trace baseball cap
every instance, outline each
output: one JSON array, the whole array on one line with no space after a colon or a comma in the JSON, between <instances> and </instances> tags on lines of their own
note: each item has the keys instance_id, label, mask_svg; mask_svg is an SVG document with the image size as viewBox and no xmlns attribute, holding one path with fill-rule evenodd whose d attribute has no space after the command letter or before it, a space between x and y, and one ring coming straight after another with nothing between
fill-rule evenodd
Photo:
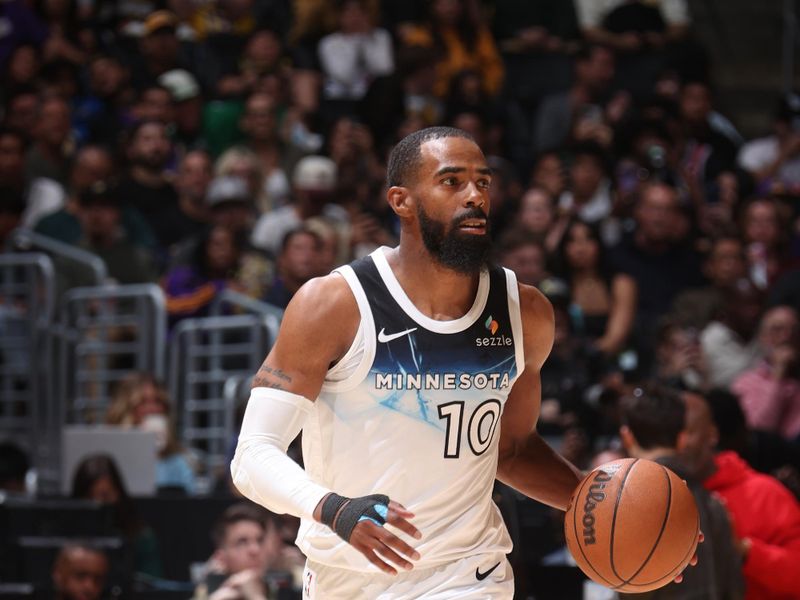
<instances>
[{"instance_id":1,"label":"baseball cap","mask_svg":"<svg viewBox=\"0 0 800 600\"><path fill-rule=\"evenodd\" d=\"M174 102L182 102L199 96L200 92L199 84L193 75L184 69L173 69L161 75L158 79L158 83L169 91L172 96Z\"/></svg>"},{"instance_id":2,"label":"baseball cap","mask_svg":"<svg viewBox=\"0 0 800 600\"><path fill-rule=\"evenodd\" d=\"M250 192L246 181L240 177L224 175L214 178L210 184L206 196L207 206L212 207L229 201L250 202Z\"/></svg>"},{"instance_id":3,"label":"baseball cap","mask_svg":"<svg viewBox=\"0 0 800 600\"><path fill-rule=\"evenodd\" d=\"M333 191L337 182L337 168L335 163L329 158L317 155L303 157L296 165L293 174L293 185L298 188L307 190L324 191Z\"/></svg>"},{"instance_id":4,"label":"baseball cap","mask_svg":"<svg viewBox=\"0 0 800 600\"><path fill-rule=\"evenodd\" d=\"M159 10L149 14L145 20L143 30L145 36L151 35L159 31L166 29L175 31L178 23L176 16L172 12L165 10Z\"/></svg>"}]
</instances>

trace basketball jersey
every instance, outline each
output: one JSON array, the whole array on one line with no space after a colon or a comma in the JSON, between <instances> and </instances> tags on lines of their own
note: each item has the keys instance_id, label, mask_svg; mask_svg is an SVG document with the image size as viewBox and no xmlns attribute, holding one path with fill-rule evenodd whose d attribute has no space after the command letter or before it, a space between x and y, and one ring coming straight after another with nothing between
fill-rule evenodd
<instances>
[{"instance_id":1,"label":"basketball jersey","mask_svg":"<svg viewBox=\"0 0 800 600\"><path fill-rule=\"evenodd\" d=\"M427 568L470 555L511 551L511 540L492 497L497 465L500 420L506 398L524 366L518 287L513 272L495 266L482 270L474 304L464 316L450 321L436 321L421 313L404 293L380 248L370 255L336 271L346 279L358 304L361 320L355 339L345 356L329 372L303 429L304 468L315 481L349 498L382 492L415 514L411 521L423 535L418 541L392 528L422 555L415 568ZM367 559L328 528L312 520L303 520L296 543L309 559L322 564L360 571L377 571Z\"/></svg>"}]
</instances>

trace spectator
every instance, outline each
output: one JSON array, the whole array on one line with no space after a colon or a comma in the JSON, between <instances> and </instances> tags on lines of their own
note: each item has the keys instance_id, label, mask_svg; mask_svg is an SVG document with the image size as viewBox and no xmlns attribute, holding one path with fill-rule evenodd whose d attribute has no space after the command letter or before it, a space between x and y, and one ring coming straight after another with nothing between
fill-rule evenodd
<instances>
[{"instance_id":1,"label":"spectator","mask_svg":"<svg viewBox=\"0 0 800 600\"><path fill-rule=\"evenodd\" d=\"M142 90L155 83L158 77L173 69L185 69L191 72L196 72L188 66L188 62L182 55L180 42L177 37L176 32L178 22L176 16L169 11L159 10L149 14L144 21L142 35L139 41L139 50L135 57L135 61L131 70L133 87L138 90Z\"/></svg>"},{"instance_id":2,"label":"spectator","mask_svg":"<svg viewBox=\"0 0 800 600\"><path fill-rule=\"evenodd\" d=\"M177 440L173 420L174 411L171 406L168 393L163 384L150 374L140 372L129 374L118 383L106 415L106 423L117 426L138 428L158 433L157 439L159 460L156 466L155 484L160 491L178 490L191 495L195 490L195 474L186 453Z\"/></svg>"},{"instance_id":3,"label":"spectator","mask_svg":"<svg viewBox=\"0 0 800 600\"><path fill-rule=\"evenodd\" d=\"M621 402L621 421L620 436L629 455L636 458L653 460L669 468L686 481L696 501L700 519L700 527L706 540L697 547L698 565L684 572L682 586L670 586L635 596L646 598L691 598L699 594L705 599L740 599L744 597L744 586L740 556L735 545L728 516L723 505L703 488L702 481L687 465L686 456L693 462L695 453L703 453L709 438L702 438L699 429L690 417L679 395L669 389L654 387L637 388ZM635 597L628 594L619 594L623 598Z\"/></svg>"},{"instance_id":4,"label":"spectator","mask_svg":"<svg viewBox=\"0 0 800 600\"><path fill-rule=\"evenodd\" d=\"M574 59L574 78L572 86L567 90L550 94L543 99L537 111L534 140L534 149L540 152L560 148L567 142L573 123L579 115L599 122L603 122L603 108L608 98L609 87L614 76L614 55L608 48L596 45L587 45L578 52Z\"/></svg>"},{"instance_id":5,"label":"spectator","mask_svg":"<svg viewBox=\"0 0 800 600\"><path fill-rule=\"evenodd\" d=\"M157 539L153 531L141 519L132 500L128 495L123 479L113 459L109 455L97 454L85 457L76 468L72 479L71 498L92 500L101 504L110 505L114 510L114 523L116 528L132 546L133 550L135 572L160 577L162 569Z\"/></svg>"},{"instance_id":6,"label":"spectator","mask_svg":"<svg viewBox=\"0 0 800 600\"><path fill-rule=\"evenodd\" d=\"M28 4L19 0L6 2L0 7L0 15L7 24L6 32L0 44L0 72L5 71L10 56L16 47L23 44L32 44L39 45L44 42L47 36L47 32L45 27L36 16Z\"/></svg>"},{"instance_id":7,"label":"spectator","mask_svg":"<svg viewBox=\"0 0 800 600\"><path fill-rule=\"evenodd\" d=\"M241 251L238 239L232 230L223 226L217 225L210 228L195 247L195 255L190 264L175 267L167 273L162 284L167 298L167 310L170 326L173 327L180 319L207 315L217 295L226 288L235 288L234 278L239 266Z\"/></svg>"},{"instance_id":8,"label":"spectator","mask_svg":"<svg viewBox=\"0 0 800 600\"><path fill-rule=\"evenodd\" d=\"M77 65L83 64L86 59L86 52L82 45L80 36L82 32L78 16L78 4L77 0L54 1L50 0L35 0L34 5L36 11L48 29L47 38L43 46L43 57L45 62L51 62L61 60ZM88 34L91 40L91 32L83 32Z\"/></svg>"},{"instance_id":9,"label":"spectator","mask_svg":"<svg viewBox=\"0 0 800 600\"><path fill-rule=\"evenodd\" d=\"M173 105L171 92L165 87L157 83L153 83L148 85L139 91L137 97L135 104L131 107L131 114L136 122L153 121L160 123L167 127L171 131L174 127L175 112Z\"/></svg>"},{"instance_id":10,"label":"spectator","mask_svg":"<svg viewBox=\"0 0 800 600\"><path fill-rule=\"evenodd\" d=\"M370 14L370 3L366 0L341 0L337 5L338 29L322 38L318 46L319 59L324 77L322 94L325 100L347 103L360 100L366 94L370 81L376 77L390 75L394 68L393 50L391 37L386 30L376 26L376 15ZM351 105L345 112L351 112L355 105Z\"/></svg>"},{"instance_id":11,"label":"spectator","mask_svg":"<svg viewBox=\"0 0 800 600\"><path fill-rule=\"evenodd\" d=\"M284 238L277 262L276 276L270 284L264 300L269 303L279 307L285 309L291 299L301 286L314 277L319 276L320 258L323 242L319 235L308 229L301 228L289 232Z\"/></svg>"},{"instance_id":12,"label":"spectator","mask_svg":"<svg viewBox=\"0 0 800 600\"><path fill-rule=\"evenodd\" d=\"M37 119L33 129L33 143L28 151L26 159L25 170L26 179L30 181L38 177L44 177L53 180L63 185L67 182L69 164L74 150L74 146L70 137L71 133L71 110L68 103L63 99L56 97L41 99L38 109Z\"/></svg>"},{"instance_id":13,"label":"spectator","mask_svg":"<svg viewBox=\"0 0 800 600\"><path fill-rule=\"evenodd\" d=\"M771 476L755 472L736 452L730 450L717 453L704 480L704 487L722 498L731 517L738 547L743 560L743 571L747 587L746 600L775 600L797 596L797 581L794 569L800 562L800 505L788 490ZM713 440L715 426L706 403L696 396L687 396L687 407L690 420L694 420L699 431L698 440Z\"/></svg>"},{"instance_id":14,"label":"spectator","mask_svg":"<svg viewBox=\"0 0 800 600\"><path fill-rule=\"evenodd\" d=\"M644 351L643 362L648 363L647 352L652 349L651 342L659 318L668 312L675 297L685 289L702 284L703 280L698 266L699 262L694 252L685 242L685 236L678 233L679 207L676 190L664 183L650 182L642 187L634 212L636 227L632 234L625 235L618 245L611 250L611 263L616 270L630 275L636 282L638 290L637 323L635 327L639 348Z\"/></svg>"},{"instance_id":15,"label":"spectator","mask_svg":"<svg viewBox=\"0 0 800 600\"><path fill-rule=\"evenodd\" d=\"M287 174L289 161L298 159L284 144L280 136L276 103L274 99L264 92L255 92L247 98L240 122L240 129L244 135L246 146L256 157L263 182L256 197L258 201L257 206L259 213L263 214L285 203L290 195L290 186Z\"/></svg>"},{"instance_id":16,"label":"spectator","mask_svg":"<svg viewBox=\"0 0 800 600\"><path fill-rule=\"evenodd\" d=\"M437 72L436 92L439 97L444 97L450 87L450 83L454 76L463 71L469 69L479 73L482 87L488 95L493 96L499 92L503 81L504 71L503 63L489 29L483 23L478 12L477 4L466 0L434 0L430 5L430 15L427 23L423 25L409 25L399 33L404 46L420 46L434 49L437 54L436 64Z\"/></svg>"},{"instance_id":17,"label":"spectator","mask_svg":"<svg viewBox=\"0 0 800 600\"><path fill-rule=\"evenodd\" d=\"M109 569L109 561L101 550L85 545L73 543L61 548L53 564L52 577L56 600L100 600L105 587Z\"/></svg>"},{"instance_id":18,"label":"spectator","mask_svg":"<svg viewBox=\"0 0 800 600\"><path fill-rule=\"evenodd\" d=\"M183 69L173 69L162 74L157 80L160 85L168 91L171 97L171 105L175 127L173 141L178 149L181 156L187 152L201 147L201 133L204 102L199 84L191 73Z\"/></svg>"},{"instance_id":19,"label":"spectator","mask_svg":"<svg viewBox=\"0 0 800 600\"><path fill-rule=\"evenodd\" d=\"M768 199L756 199L749 203L742 212L741 229L745 243L749 277L759 289L764 290L774 283L784 266L784 233L781 228L781 219L778 206L774 200Z\"/></svg>"},{"instance_id":20,"label":"spectator","mask_svg":"<svg viewBox=\"0 0 800 600\"><path fill-rule=\"evenodd\" d=\"M251 241L254 246L263 249L272 255L277 256L282 241L285 235L311 217L322 216L342 229L348 222L347 213L339 206L332 203L337 183L337 171L335 163L331 159L321 156L307 156L299 161L295 167L292 178L293 190L292 203L277 209L260 217L253 230Z\"/></svg>"},{"instance_id":21,"label":"spectator","mask_svg":"<svg viewBox=\"0 0 800 600\"><path fill-rule=\"evenodd\" d=\"M164 253L173 245L194 233L196 227L180 209L176 190L167 177L166 168L171 156L172 147L164 124L156 121L144 121L133 128L127 148L127 157L131 165L127 174L119 184L120 203L136 208L140 212L153 231L160 248Z\"/></svg>"},{"instance_id":22,"label":"spectator","mask_svg":"<svg viewBox=\"0 0 800 600\"><path fill-rule=\"evenodd\" d=\"M712 387L728 387L738 375L754 364L760 354L757 342L753 339L762 303L760 293L748 281L743 279L729 291L718 314L701 332L700 339L704 357L709 369L709 382Z\"/></svg>"},{"instance_id":23,"label":"spectator","mask_svg":"<svg viewBox=\"0 0 800 600\"><path fill-rule=\"evenodd\" d=\"M534 185L522 194L517 212L515 216L519 227L527 231L532 237L543 245L549 256L556 252L569 220L568 215L557 215L554 199L545 188Z\"/></svg>"},{"instance_id":24,"label":"spectator","mask_svg":"<svg viewBox=\"0 0 800 600\"><path fill-rule=\"evenodd\" d=\"M505 53L521 54L533 53L564 52L578 36L576 16L571 2L561 2L557 0L548 0L532 3L520 3L513 0L499 0L496 4L496 11L494 17L494 31L501 49Z\"/></svg>"},{"instance_id":25,"label":"spectator","mask_svg":"<svg viewBox=\"0 0 800 600\"><path fill-rule=\"evenodd\" d=\"M700 339L697 328L683 326L675 321L665 320L659 326L656 337L655 361L652 376L654 380L662 384L680 389L695 390L705 390L708 386L708 367L700 343Z\"/></svg>"},{"instance_id":26,"label":"spectator","mask_svg":"<svg viewBox=\"0 0 800 600\"><path fill-rule=\"evenodd\" d=\"M15 443L8 441L0 442L0 492L14 494L24 494L26 491L26 480L30 467L30 460L27 453Z\"/></svg>"},{"instance_id":27,"label":"spectator","mask_svg":"<svg viewBox=\"0 0 800 600\"><path fill-rule=\"evenodd\" d=\"M744 372L735 379L730 389L738 395L750 428L778 433L788 439L800 439L800 340L800 329L796 310L788 306L778 306L770 309L763 315L758 332L758 340L763 358L756 367Z\"/></svg>"},{"instance_id":28,"label":"spectator","mask_svg":"<svg viewBox=\"0 0 800 600\"><path fill-rule=\"evenodd\" d=\"M81 238L75 245L100 257L106 265L109 277L115 281L123 284L153 282L156 278L156 272L150 252L141 246L135 244L127 235L122 225L123 208L120 204L119 190L111 184L100 181L93 184L78 195L77 217L80 224ZM63 278L66 289L80 285L91 285L91 281L86 279L90 274L79 265L65 261L58 271Z\"/></svg>"},{"instance_id":29,"label":"spectator","mask_svg":"<svg viewBox=\"0 0 800 600\"><path fill-rule=\"evenodd\" d=\"M602 254L603 246L596 228L576 219L568 225L561 242L558 255L562 275L571 287L572 305L577 314L577 329L583 333L594 348L607 357L612 357L625 348L635 317L638 291L635 279L626 273L610 271Z\"/></svg>"},{"instance_id":30,"label":"spectator","mask_svg":"<svg viewBox=\"0 0 800 600\"><path fill-rule=\"evenodd\" d=\"M134 92L130 86L130 72L118 57L108 54L98 54L91 59L88 68L88 95L80 102L76 117L78 130L84 130L84 135L93 142L115 148L119 141L119 134L128 124L131 100Z\"/></svg>"},{"instance_id":31,"label":"spectator","mask_svg":"<svg viewBox=\"0 0 800 600\"><path fill-rule=\"evenodd\" d=\"M207 192L212 179L212 160L208 153L202 150L194 150L187 153L180 162L175 181L175 188L178 195L178 205L181 211L193 222L199 227L209 223L211 218L206 199Z\"/></svg>"},{"instance_id":32,"label":"spectator","mask_svg":"<svg viewBox=\"0 0 800 600\"><path fill-rule=\"evenodd\" d=\"M26 184L24 172L25 157L27 146L27 140L23 133L14 129L0 128L0 186L6 189L15 189L20 196L24 193Z\"/></svg>"},{"instance_id":33,"label":"spectator","mask_svg":"<svg viewBox=\"0 0 800 600\"><path fill-rule=\"evenodd\" d=\"M613 199L609 181L606 170L606 156L602 148L592 143L586 143L573 148L571 153L572 159L569 172L570 187L558 198L558 211L579 217L582 221L589 224L598 225L610 217L613 205Z\"/></svg>"},{"instance_id":34,"label":"spectator","mask_svg":"<svg viewBox=\"0 0 800 600\"><path fill-rule=\"evenodd\" d=\"M261 78L271 75L285 76L288 65L280 35L275 31L268 29L261 29L251 35L245 47L236 70L224 74L217 83L217 91L220 96L233 98L244 97L254 92L257 84Z\"/></svg>"},{"instance_id":35,"label":"spectator","mask_svg":"<svg viewBox=\"0 0 800 600\"><path fill-rule=\"evenodd\" d=\"M513 271L521 283L538 287L541 281L547 277L547 255L544 247L528 230L520 229L512 229L505 232L497 241L494 248L497 263Z\"/></svg>"},{"instance_id":36,"label":"spectator","mask_svg":"<svg viewBox=\"0 0 800 600\"><path fill-rule=\"evenodd\" d=\"M208 562L206 576L195 592L195 599L207 597L211 600L264 600L268 597L285 598L288 594L285 588L281 591L270 589L269 579L279 578L290 587L300 583L292 580L293 573L281 570L289 568L295 570L298 564L298 557L292 553L294 549L286 547L280 535L280 525L277 517L259 506L242 502L228 507L215 524L212 533L216 551Z\"/></svg>"},{"instance_id":37,"label":"spectator","mask_svg":"<svg viewBox=\"0 0 800 600\"><path fill-rule=\"evenodd\" d=\"M702 287L688 289L676 297L671 312L672 317L682 326L701 330L714 318L722 307L725 296L745 275L745 260L743 244L737 236L722 236L713 241L710 251L704 262L703 272L710 283Z\"/></svg>"},{"instance_id":38,"label":"spectator","mask_svg":"<svg viewBox=\"0 0 800 600\"><path fill-rule=\"evenodd\" d=\"M23 214L25 210L25 201L21 191L13 187L9 188L4 186L0 186L0 244L2 248L9 240L12 232L23 224Z\"/></svg>"},{"instance_id":39,"label":"spectator","mask_svg":"<svg viewBox=\"0 0 800 600\"><path fill-rule=\"evenodd\" d=\"M778 193L787 192L795 194L800 191L800 96L795 93L788 93L781 98L774 118L773 131L771 135L749 141L742 146L738 154L737 161L738 165L749 172L759 185L759 190L764 193L771 191Z\"/></svg>"},{"instance_id":40,"label":"spectator","mask_svg":"<svg viewBox=\"0 0 800 600\"><path fill-rule=\"evenodd\" d=\"M37 121L39 109L39 95L36 87L30 86L24 86L9 94L5 103L6 111L3 121L4 126L20 132L33 133Z\"/></svg>"}]
</instances>

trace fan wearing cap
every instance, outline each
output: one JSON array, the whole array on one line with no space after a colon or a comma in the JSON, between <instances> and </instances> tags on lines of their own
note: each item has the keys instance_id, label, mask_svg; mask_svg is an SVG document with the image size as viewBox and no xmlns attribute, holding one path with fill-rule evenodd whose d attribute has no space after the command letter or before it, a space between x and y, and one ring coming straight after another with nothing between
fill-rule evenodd
<instances>
[{"instance_id":1,"label":"fan wearing cap","mask_svg":"<svg viewBox=\"0 0 800 600\"><path fill-rule=\"evenodd\" d=\"M203 111L203 99L200 86L195 77L185 69L174 69L162 74L158 79L158 84L169 91L174 109L174 121L176 129L173 139L176 145L188 150L198 147L201 130Z\"/></svg>"},{"instance_id":2,"label":"fan wearing cap","mask_svg":"<svg viewBox=\"0 0 800 600\"><path fill-rule=\"evenodd\" d=\"M139 53L133 56L134 63L131 68L132 82L135 88L140 90L155 83L160 76L174 69L185 69L193 73L201 73L200 69L191 68L200 64L200 58L194 59L197 50L191 43L187 42L182 44L177 35L178 19L172 12L165 10L159 10L149 14L143 24L142 35L139 41ZM212 64L205 61L203 65L207 70L211 69ZM208 77L214 77L214 73L209 72Z\"/></svg>"},{"instance_id":3,"label":"fan wearing cap","mask_svg":"<svg viewBox=\"0 0 800 600\"><path fill-rule=\"evenodd\" d=\"M773 134L747 142L740 150L737 159L738 165L753 175L757 182L777 191L788 188L796 191L800 184L800 94L790 93L780 99L774 116Z\"/></svg>"},{"instance_id":4,"label":"fan wearing cap","mask_svg":"<svg viewBox=\"0 0 800 600\"><path fill-rule=\"evenodd\" d=\"M151 257L145 249L132 243L128 237L122 224L122 207L117 188L112 184L100 180L79 193L76 214L81 226L82 236L77 245L101 258L106 266L109 278L121 284L142 283L156 281L156 274ZM86 268L68 260L56 267L63 289L92 284L91 275Z\"/></svg>"},{"instance_id":5,"label":"fan wearing cap","mask_svg":"<svg viewBox=\"0 0 800 600\"><path fill-rule=\"evenodd\" d=\"M260 217L254 228L251 240L253 245L275 256L280 252L282 242L286 234L302 225L306 220L315 217L321 217L328 221L339 229L348 229L348 213L340 206L333 203L337 184L337 171L335 163L327 157L314 155L305 157L299 161L295 167L292 178L293 193L290 203Z\"/></svg>"}]
</instances>

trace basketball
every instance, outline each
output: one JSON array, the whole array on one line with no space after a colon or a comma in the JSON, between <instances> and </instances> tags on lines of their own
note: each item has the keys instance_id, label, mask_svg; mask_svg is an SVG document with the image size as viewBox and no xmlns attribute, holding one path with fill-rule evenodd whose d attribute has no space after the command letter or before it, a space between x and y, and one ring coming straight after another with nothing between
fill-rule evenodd
<instances>
[{"instance_id":1,"label":"basketball","mask_svg":"<svg viewBox=\"0 0 800 600\"><path fill-rule=\"evenodd\" d=\"M621 459L604 464L590 472L575 489L565 516L564 530L568 548L581 570L593 581L617 591L635 593L657 589L671 582L687 565L695 553L699 530L699 516L693 495L683 480L670 470L652 461L641 459Z\"/></svg>"}]
</instances>

